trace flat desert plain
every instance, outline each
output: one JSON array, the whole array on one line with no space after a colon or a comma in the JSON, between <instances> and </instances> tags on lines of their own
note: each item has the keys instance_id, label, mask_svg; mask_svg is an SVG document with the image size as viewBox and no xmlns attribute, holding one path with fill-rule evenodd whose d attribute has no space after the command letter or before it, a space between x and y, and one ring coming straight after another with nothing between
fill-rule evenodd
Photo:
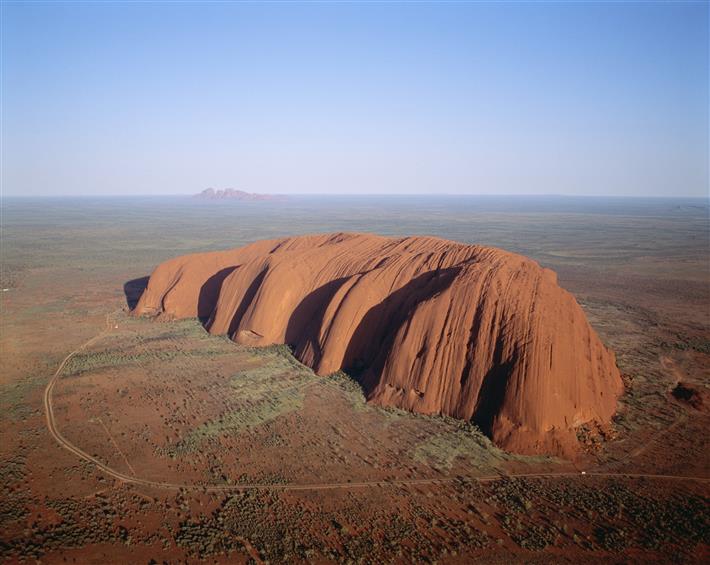
<instances>
[{"instance_id":1,"label":"flat desert plain","mask_svg":"<svg viewBox=\"0 0 710 565\"><path fill-rule=\"evenodd\" d=\"M303 197L275 201L217 202L178 198L62 199L7 199L3 202L0 343L0 557L4 562L181 563L342 562L539 563L706 562L710 557L708 431L710 424L710 237L707 200L477 197ZM129 315L155 266L181 254L233 248L261 239L336 231L369 232L387 236L432 235L456 241L494 246L528 256L558 274L560 285L574 294L601 340L615 351L625 389L609 429L579 429L583 452L572 459L511 454L496 447L475 425L447 417L419 415L367 404L357 380L341 372L322 378L296 360L287 346L249 347L206 332L200 320L157 321Z\"/></svg>"}]
</instances>

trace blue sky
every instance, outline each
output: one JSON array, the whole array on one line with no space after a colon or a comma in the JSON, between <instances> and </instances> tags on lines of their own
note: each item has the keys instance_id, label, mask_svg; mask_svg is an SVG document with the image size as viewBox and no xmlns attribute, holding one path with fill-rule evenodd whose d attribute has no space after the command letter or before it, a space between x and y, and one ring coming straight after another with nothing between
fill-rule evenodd
<instances>
[{"instance_id":1,"label":"blue sky","mask_svg":"<svg viewBox=\"0 0 710 565\"><path fill-rule=\"evenodd\" d=\"M2 2L2 182L4 195L149 194L195 193L207 187L233 187L256 192L299 193L426 193L708 196L708 2L589 3L238 3Z\"/></svg>"}]
</instances>

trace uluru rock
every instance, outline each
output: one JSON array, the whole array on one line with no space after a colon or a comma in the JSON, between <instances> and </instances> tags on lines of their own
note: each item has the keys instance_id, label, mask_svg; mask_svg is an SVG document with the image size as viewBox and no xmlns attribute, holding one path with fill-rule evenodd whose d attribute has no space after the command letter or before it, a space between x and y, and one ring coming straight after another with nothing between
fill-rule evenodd
<instances>
[{"instance_id":1,"label":"uluru rock","mask_svg":"<svg viewBox=\"0 0 710 565\"><path fill-rule=\"evenodd\" d=\"M135 309L135 314L201 318L211 334L228 334L235 342L256 346L285 343L292 347L295 356L321 376L343 369L358 377L370 402L428 414L443 414L477 423L496 445L517 453L570 455L577 450L576 427L589 422L604 424L612 417L623 386L613 353L602 344L573 296L558 286L555 273L522 256L494 248L459 243L431 237L386 238L367 234L337 233L262 241L232 250L183 256L158 265Z\"/></svg>"}]
</instances>

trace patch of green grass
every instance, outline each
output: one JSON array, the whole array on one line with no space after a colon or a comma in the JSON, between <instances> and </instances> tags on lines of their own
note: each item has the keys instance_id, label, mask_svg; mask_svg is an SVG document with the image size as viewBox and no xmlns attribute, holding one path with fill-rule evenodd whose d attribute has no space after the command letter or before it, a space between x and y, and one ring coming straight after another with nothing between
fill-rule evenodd
<instances>
[{"instance_id":1,"label":"patch of green grass","mask_svg":"<svg viewBox=\"0 0 710 565\"><path fill-rule=\"evenodd\" d=\"M145 320L138 321L127 319L120 322L121 327L148 326L149 334L145 337L138 337L128 333L121 336L121 346L117 348L85 351L76 354L65 365L62 375L73 375L93 371L129 365L139 365L156 362L161 363L180 358L196 357L201 358L239 353L238 346L226 338L212 336L207 333L197 320L183 320L166 324L158 323ZM156 342L171 345L170 349L150 348ZM115 339L115 336L110 336L106 339Z\"/></svg>"},{"instance_id":2,"label":"patch of green grass","mask_svg":"<svg viewBox=\"0 0 710 565\"><path fill-rule=\"evenodd\" d=\"M233 400L232 407L215 418L195 428L178 442L161 450L163 454L173 457L197 451L202 443L225 434L238 434L246 430L258 427L287 414L300 410L303 405L306 388L319 379L309 370L298 363L298 371L294 371L291 359L281 353L268 350L262 353L267 359L267 363L263 366L248 370L240 371L232 376L229 383L233 391Z\"/></svg>"},{"instance_id":3,"label":"patch of green grass","mask_svg":"<svg viewBox=\"0 0 710 565\"><path fill-rule=\"evenodd\" d=\"M353 408L358 411L362 411L367 407L365 395L361 385L348 374L341 370L324 377L324 384L334 387L345 394Z\"/></svg>"},{"instance_id":4,"label":"patch of green grass","mask_svg":"<svg viewBox=\"0 0 710 565\"><path fill-rule=\"evenodd\" d=\"M460 457L467 459L476 466L488 466L501 459L505 458L506 454L492 445L490 441L480 430L477 426L469 423L456 421L449 429L432 435L414 447L412 455L415 460L427 463L437 468L450 470L456 459Z\"/></svg>"},{"instance_id":5,"label":"patch of green grass","mask_svg":"<svg viewBox=\"0 0 710 565\"><path fill-rule=\"evenodd\" d=\"M77 354L68 361L63 370L63 375L78 375L86 372L131 365L139 365L150 363L171 361L178 358L197 357L210 357L221 354L221 351L205 349L191 351L171 350L157 350L141 353L126 353L118 351L108 352L97 352Z\"/></svg>"},{"instance_id":6,"label":"patch of green grass","mask_svg":"<svg viewBox=\"0 0 710 565\"><path fill-rule=\"evenodd\" d=\"M0 385L0 410L4 416L17 420L20 419L24 420L37 410L31 407L28 401L29 394L46 383L46 377L42 376L35 376L33 377L28 377L20 381L6 384Z\"/></svg>"},{"instance_id":7,"label":"patch of green grass","mask_svg":"<svg viewBox=\"0 0 710 565\"><path fill-rule=\"evenodd\" d=\"M163 454L172 457L180 456L198 451L204 442L225 434L238 434L248 429L260 426L281 416L300 409L303 401L303 394L297 391L289 395L276 395L272 398L249 406L231 410L220 415L217 419L211 420L193 430L177 443L168 446L158 451Z\"/></svg>"},{"instance_id":8,"label":"patch of green grass","mask_svg":"<svg viewBox=\"0 0 710 565\"><path fill-rule=\"evenodd\" d=\"M75 375L91 371L122 366L140 364L152 361L169 361L183 354L177 351L155 351L148 353L125 353L121 351L98 351L96 352L80 353L75 355L68 361L63 370L63 375Z\"/></svg>"},{"instance_id":9,"label":"patch of green grass","mask_svg":"<svg viewBox=\"0 0 710 565\"><path fill-rule=\"evenodd\" d=\"M693 350L705 354L710 354L710 341L700 338L691 338L678 335L678 340L673 342L662 341L659 346L663 349L675 349L681 351Z\"/></svg>"}]
</instances>

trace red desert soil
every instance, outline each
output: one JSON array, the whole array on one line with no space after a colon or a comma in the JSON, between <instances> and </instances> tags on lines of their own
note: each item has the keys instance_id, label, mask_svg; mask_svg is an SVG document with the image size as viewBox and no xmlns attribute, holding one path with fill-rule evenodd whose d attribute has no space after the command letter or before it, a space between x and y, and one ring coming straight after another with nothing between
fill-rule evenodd
<instances>
[{"instance_id":1,"label":"red desert soil","mask_svg":"<svg viewBox=\"0 0 710 565\"><path fill-rule=\"evenodd\" d=\"M573 296L558 286L555 273L524 257L495 248L463 244L431 237L386 238L368 234L337 233L262 241L233 250L186 255L158 265L134 312L139 315L159 315L178 318L201 317L212 334L227 334L238 343L258 346L285 343L292 347L297 358L322 376L341 369L358 374L370 402L428 414L443 414L476 422L500 447L514 452L571 455L578 449L576 429L584 423L606 424L611 418L623 386L613 353L602 344Z\"/></svg>"}]
</instances>

